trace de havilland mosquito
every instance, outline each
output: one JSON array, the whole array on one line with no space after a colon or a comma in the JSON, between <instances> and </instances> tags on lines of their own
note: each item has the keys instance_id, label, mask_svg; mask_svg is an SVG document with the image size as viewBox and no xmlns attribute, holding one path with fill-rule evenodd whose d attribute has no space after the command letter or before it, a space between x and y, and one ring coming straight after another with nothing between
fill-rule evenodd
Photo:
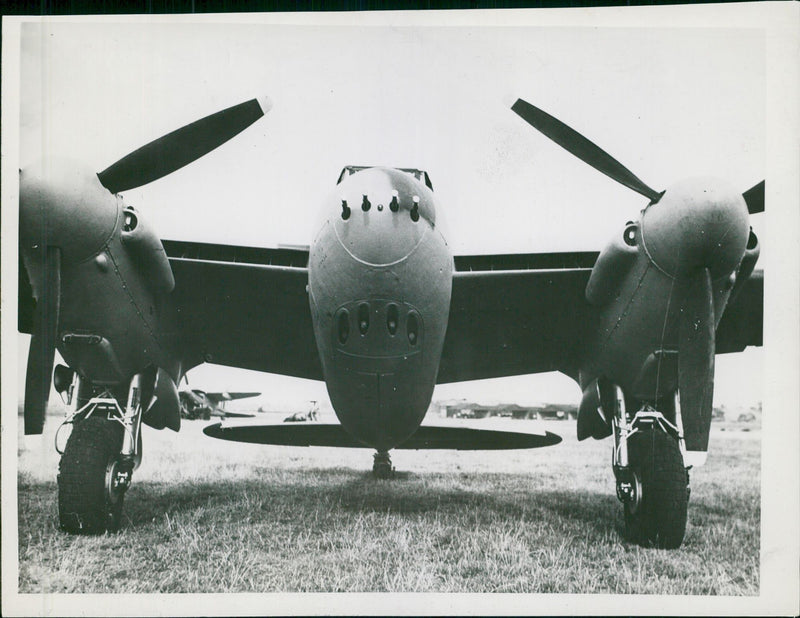
<instances>
[{"instance_id":1,"label":"de havilland mosquito","mask_svg":"<svg viewBox=\"0 0 800 618\"><path fill-rule=\"evenodd\" d=\"M181 406L181 414L182 418L208 420L212 416L225 418L234 417L254 417L253 413L229 411L225 407L225 403L229 401L260 396L261 392L208 392L198 389L186 389L178 392Z\"/></svg>"},{"instance_id":2,"label":"de havilland mosquito","mask_svg":"<svg viewBox=\"0 0 800 618\"><path fill-rule=\"evenodd\" d=\"M269 444L374 447L374 470L380 477L391 474L390 450L398 448L530 448L559 443L555 434L422 425L436 384L560 370L584 390L577 423L578 439L613 437L613 470L629 536L637 542L670 548L681 545L686 527L690 467L704 461L709 442L715 354L734 352L762 342L763 272L754 268L760 249L748 217L764 210L764 182L750 189L709 178L690 179L655 191L592 142L558 120L519 98L511 108L523 121L593 167L648 199L638 220L625 222L601 252L453 256L438 220L440 208L428 171L408 168L345 166L324 207L324 220L309 249L272 249L161 240L139 211L123 199L121 192L152 182L201 157L260 119L270 105L254 99L199 120L143 146L99 173L76 163L49 159L20 171L20 263L19 331L32 333L26 375L24 418L26 434L41 434L51 381L66 397L73 429L61 459L58 480L59 524L69 532L100 532L118 527L124 495L142 455L140 424L180 429L179 380L189 369L206 362L324 381L340 424L311 423L219 422L205 428L206 435L229 440ZM56 348L68 365L53 368Z\"/></svg>"}]
</instances>

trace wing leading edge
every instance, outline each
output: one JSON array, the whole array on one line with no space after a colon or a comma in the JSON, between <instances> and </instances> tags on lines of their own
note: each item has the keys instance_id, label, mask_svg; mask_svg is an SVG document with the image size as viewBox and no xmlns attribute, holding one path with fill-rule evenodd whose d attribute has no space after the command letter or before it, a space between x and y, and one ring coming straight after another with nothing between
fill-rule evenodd
<instances>
[{"instance_id":1,"label":"wing leading edge","mask_svg":"<svg viewBox=\"0 0 800 618\"><path fill-rule=\"evenodd\" d=\"M597 253L554 253L456 257L449 321L437 382L444 383L561 370L569 373L591 312L584 293Z\"/></svg>"},{"instance_id":2,"label":"wing leading edge","mask_svg":"<svg viewBox=\"0 0 800 618\"><path fill-rule=\"evenodd\" d=\"M598 254L588 252L517 255L472 256L457 257L448 327L437 382L446 383L554 371L560 371L575 378L582 345L590 335L596 311L586 300L585 289ZM735 297L731 300L719 324L716 340L716 353L738 352L749 346L762 346L763 312L763 271L756 270Z\"/></svg>"},{"instance_id":3,"label":"wing leading edge","mask_svg":"<svg viewBox=\"0 0 800 618\"><path fill-rule=\"evenodd\" d=\"M292 249L270 249L164 241L176 282L173 294L178 311L178 326L185 355L189 366L207 362L322 381L323 376L315 342L306 287L308 282L307 251Z\"/></svg>"},{"instance_id":4,"label":"wing leading edge","mask_svg":"<svg viewBox=\"0 0 800 618\"><path fill-rule=\"evenodd\" d=\"M574 376L581 349L591 327L594 308L586 301L585 289L598 253L565 253L456 256L449 319L437 381L443 383L555 371ZM181 336L192 366L202 361L316 380L324 379L316 347L306 288L308 252L300 249L269 249L164 241L177 284L174 293L178 311ZM716 353L734 352L762 343L763 311L763 271L755 271L728 307L718 327Z\"/></svg>"}]
</instances>

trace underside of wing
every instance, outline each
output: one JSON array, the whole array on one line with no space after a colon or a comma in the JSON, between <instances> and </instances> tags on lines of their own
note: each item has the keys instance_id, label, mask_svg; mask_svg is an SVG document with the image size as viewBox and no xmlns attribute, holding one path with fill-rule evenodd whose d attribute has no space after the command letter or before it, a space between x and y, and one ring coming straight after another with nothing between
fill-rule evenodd
<instances>
[{"instance_id":1,"label":"underside of wing","mask_svg":"<svg viewBox=\"0 0 800 618\"><path fill-rule=\"evenodd\" d=\"M559 370L569 374L583 339L582 333L590 317L590 308L585 298L585 288L598 253L551 253L537 254L457 257L448 327L437 382L444 383Z\"/></svg>"},{"instance_id":2,"label":"underside of wing","mask_svg":"<svg viewBox=\"0 0 800 618\"><path fill-rule=\"evenodd\" d=\"M168 241L163 241L175 277L174 301L178 309L177 329L180 334L180 346L189 367L206 362L310 379L323 379L315 342L306 287L308 282L307 251L292 249L266 249Z\"/></svg>"},{"instance_id":3,"label":"underside of wing","mask_svg":"<svg viewBox=\"0 0 800 618\"><path fill-rule=\"evenodd\" d=\"M256 397L260 395L260 392L206 392L205 394L207 398L215 403L240 399Z\"/></svg>"}]
</instances>

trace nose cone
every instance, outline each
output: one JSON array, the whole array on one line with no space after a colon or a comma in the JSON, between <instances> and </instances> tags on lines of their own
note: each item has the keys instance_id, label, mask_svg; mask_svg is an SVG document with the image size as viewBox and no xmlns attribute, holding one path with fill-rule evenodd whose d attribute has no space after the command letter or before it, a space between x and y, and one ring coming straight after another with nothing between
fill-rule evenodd
<instances>
[{"instance_id":1,"label":"nose cone","mask_svg":"<svg viewBox=\"0 0 800 618\"><path fill-rule=\"evenodd\" d=\"M728 275L736 269L743 256L749 235L749 217L746 204L740 192L723 181L707 178L698 178L684 181L669 188L659 202L648 207L643 214L641 236L644 247L654 264L668 275L675 277L683 276L699 268L709 268L713 279Z\"/></svg>"},{"instance_id":2,"label":"nose cone","mask_svg":"<svg viewBox=\"0 0 800 618\"><path fill-rule=\"evenodd\" d=\"M77 262L96 254L108 240L116 227L119 210L116 198L104 188L93 171L68 160L49 159L24 169L20 175L20 237L22 251L29 251L42 246L56 246L62 249L62 259L66 262Z\"/></svg>"},{"instance_id":3,"label":"nose cone","mask_svg":"<svg viewBox=\"0 0 800 618\"><path fill-rule=\"evenodd\" d=\"M432 191L401 171L388 168L372 168L359 172L340 183L331 199L336 202L327 208L347 213L334 218L334 227L338 241L353 258L367 265L386 266L403 261L414 251L435 221Z\"/></svg>"}]
</instances>

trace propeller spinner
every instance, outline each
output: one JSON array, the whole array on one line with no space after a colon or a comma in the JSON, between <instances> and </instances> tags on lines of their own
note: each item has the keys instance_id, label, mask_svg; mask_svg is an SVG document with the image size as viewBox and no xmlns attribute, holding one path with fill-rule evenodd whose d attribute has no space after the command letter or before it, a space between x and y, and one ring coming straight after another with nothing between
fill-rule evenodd
<instances>
[{"instance_id":1,"label":"propeller spinner","mask_svg":"<svg viewBox=\"0 0 800 618\"><path fill-rule=\"evenodd\" d=\"M708 428L711 415L714 377L715 331L716 324L712 285L712 274L708 266L702 266L697 270L682 273L679 292L681 305L679 332L679 360L678 377L681 405L686 433L686 444L688 450L706 450L708 443ZM572 128L522 99L518 99L511 109L532 126L563 148L610 178L650 199L652 205L660 202L665 193L652 189L618 161ZM748 212L752 214L764 211L765 182L762 181L742 194ZM684 199L671 200L672 208ZM713 251L720 253L721 239Z\"/></svg>"},{"instance_id":2,"label":"propeller spinner","mask_svg":"<svg viewBox=\"0 0 800 618\"><path fill-rule=\"evenodd\" d=\"M38 168L22 170L20 176L20 203L33 204L29 211L34 219L26 222L29 229L21 230L21 238L26 237L26 250L33 249L25 266L35 272L27 273L31 286L20 285L20 291L33 287L36 303L33 316L25 386L24 421L26 434L41 434L50 390L59 321L61 297L61 259L69 260L69 253L75 241L74 234L63 234L63 239L56 237L52 210L70 197L70 187L49 183ZM232 138L263 116L272 107L268 98L250 100L218 112L180 128L145 145L122 158L98 174L97 179L112 194L134 188L161 178L198 159ZM70 205L64 214L67 219L75 219L74 208L82 209L79 203Z\"/></svg>"}]
</instances>

